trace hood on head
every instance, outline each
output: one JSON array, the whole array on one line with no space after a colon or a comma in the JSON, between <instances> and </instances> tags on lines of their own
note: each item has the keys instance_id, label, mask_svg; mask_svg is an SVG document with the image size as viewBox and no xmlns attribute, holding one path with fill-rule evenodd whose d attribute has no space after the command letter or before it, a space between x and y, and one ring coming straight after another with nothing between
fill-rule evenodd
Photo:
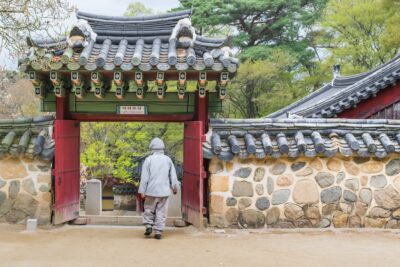
<instances>
[{"instance_id":1,"label":"hood on head","mask_svg":"<svg viewBox=\"0 0 400 267\"><path fill-rule=\"evenodd\" d=\"M152 138L151 144L150 142L149 149L152 151L161 151L159 150L163 151L165 148L164 142L159 138L157 137L153 139Z\"/></svg>"}]
</instances>

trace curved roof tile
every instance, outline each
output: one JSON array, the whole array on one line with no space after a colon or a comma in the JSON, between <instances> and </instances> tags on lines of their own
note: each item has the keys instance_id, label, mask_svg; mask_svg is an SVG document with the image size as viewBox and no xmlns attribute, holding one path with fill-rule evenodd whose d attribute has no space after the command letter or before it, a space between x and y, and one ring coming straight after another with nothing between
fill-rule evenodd
<instances>
[{"instance_id":1,"label":"curved roof tile","mask_svg":"<svg viewBox=\"0 0 400 267\"><path fill-rule=\"evenodd\" d=\"M354 156L383 158L393 153L400 153L400 122L391 120L358 120L336 119L259 119L231 120L215 119L210 121L210 129L207 135L207 140L203 145L203 154L206 159L216 156L222 160L229 161L235 157L244 158L252 156L261 159L267 157L278 158L284 156L294 158L302 156L309 157L316 157L321 156L332 157L339 154L346 157Z\"/></svg>"},{"instance_id":2,"label":"curved roof tile","mask_svg":"<svg viewBox=\"0 0 400 267\"><path fill-rule=\"evenodd\" d=\"M296 102L284 108L266 116L266 118L285 118L290 114L305 117L319 118L322 117L326 118L333 117L344 110L349 108L363 100L367 99L376 94L380 91L393 85L400 79L400 55L397 55L394 59L372 70L356 75L345 77L336 77L331 83L326 85Z\"/></svg>"}]
</instances>

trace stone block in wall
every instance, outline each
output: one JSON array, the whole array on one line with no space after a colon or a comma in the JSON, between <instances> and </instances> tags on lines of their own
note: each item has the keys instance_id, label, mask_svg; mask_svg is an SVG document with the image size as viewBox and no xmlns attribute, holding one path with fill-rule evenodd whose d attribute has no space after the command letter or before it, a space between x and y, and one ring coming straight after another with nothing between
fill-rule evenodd
<instances>
[{"instance_id":1,"label":"stone block in wall","mask_svg":"<svg viewBox=\"0 0 400 267\"><path fill-rule=\"evenodd\" d=\"M373 175L371 178L370 185L375 188L384 188L387 184L387 180L385 175Z\"/></svg>"},{"instance_id":2,"label":"stone block in wall","mask_svg":"<svg viewBox=\"0 0 400 267\"><path fill-rule=\"evenodd\" d=\"M342 165L342 163L339 159L333 158L331 159L329 159L327 163L327 168L332 171L336 172L340 170Z\"/></svg>"},{"instance_id":3,"label":"stone block in wall","mask_svg":"<svg viewBox=\"0 0 400 267\"><path fill-rule=\"evenodd\" d=\"M334 227L339 228L343 228L347 227L348 219L349 219L349 215L346 213L339 211L338 211L334 213L332 221L334 226Z\"/></svg>"},{"instance_id":4,"label":"stone block in wall","mask_svg":"<svg viewBox=\"0 0 400 267\"><path fill-rule=\"evenodd\" d=\"M334 184L335 178L331 173L327 172L320 172L316 174L315 179L318 184L321 188L325 188L330 186Z\"/></svg>"},{"instance_id":5,"label":"stone block in wall","mask_svg":"<svg viewBox=\"0 0 400 267\"><path fill-rule=\"evenodd\" d=\"M37 182L39 183L43 183L50 184L51 182L51 177L50 173L40 173L37 178Z\"/></svg>"},{"instance_id":6,"label":"stone block in wall","mask_svg":"<svg viewBox=\"0 0 400 267\"><path fill-rule=\"evenodd\" d=\"M50 224L51 220L51 210L50 203L43 203L45 204L41 204L38 209L37 212L36 218L38 219L38 225L46 225Z\"/></svg>"},{"instance_id":7,"label":"stone block in wall","mask_svg":"<svg viewBox=\"0 0 400 267\"><path fill-rule=\"evenodd\" d=\"M375 161L371 162L365 163L361 165L361 171L368 174L373 174L382 172L383 168L383 164L380 162Z\"/></svg>"},{"instance_id":8,"label":"stone block in wall","mask_svg":"<svg viewBox=\"0 0 400 267\"><path fill-rule=\"evenodd\" d=\"M0 160L0 177L6 180L11 179L16 179L23 178L28 176L28 173L25 167L19 158L5 158L7 159Z\"/></svg>"},{"instance_id":9,"label":"stone block in wall","mask_svg":"<svg viewBox=\"0 0 400 267\"><path fill-rule=\"evenodd\" d=\"M283 204L287 202L290 196L290 189L283 189L275 191L272 195L272 199L271 201L272 205L278 205Z\"/></svg>"},{"instance_id":10,"label":"stone block in wall","mask_svg":"<svg viewBox=\"0 0 400 267\"><path fill-rule=\"evenodd\" d=\"M387 219L380 218L376 218L366 217L364 219L364 226L367 228L383 228L385 225L387 221Z\"/></svg>"},{"instance_id":11,"label":"stone block in wall","mask_svg":"<svg viewBox=\"0 0 400 267\"><path fill-rule=\"evenodd\" d=\"M255 171L253 179L255 182L259 182L263 180L265 175L265 168L261 167L257 167Z\"/></svg>"},{"instance_id":12,"label":"stone block in wall","mask_svg":"<svg viewBox=\"0 0 400 267\"><path fill-rule=\"evenodd\" d=\"M20 190L20 181L18 180L14 180L10 182L9 187L9 193L8 195L10 199L15 199L17 196Z\"/></svg>"},{"instance_id":13,"label":"stone block in wall","mask_svg":"<svg viewBox=\"0 0 400 267\"><path fill-rule=\"evenodd\" d=\"M269 171L273 174L275 175L279 175L283 174L286 170L286 166L285 162L281 161L279 161L275 163Z\"/></svg>"},{"instance_id":14,"label":"stone block in wall","mask_svg":"<svg viewBox=\"0 0 400 267\"><path fill-rule=\"evenodd\" d=\"M290 167L293 172L299 171L300 170L306 166L306 162L302 161L298 161L300 162L296 162L292 163Z\"/></svg>"},{"instance_id":15,"label":"stone block in wall","mask_svg":"<svg viewBox=\"0 0 400 267\"><path fill-rule=\"evenodd\" d=\"M239 211L237 209L233 208L229 208L226 212L225 215L225 219L228 224L228 225L233 226L237 226L238 224Z\"/></svg>"},{"instance_id":16,"label":"stone block in wall","mask_svg":"<svg viewBox=\"0 0 400 267\"><path fill-rule=\"evenodd\" d=\"M349 216L349 228L360 228L362 225L361 218L359 216L353 215L351 216Z\"/></svg>"},{"instance_id":17,"label":"stone block in wall","mask_svg":"<svg viewBox=\"0 0 400 267\"><path fill-rule=\"evenodd\" d=\"M336 202L341 198L342 192L342 188L339 186L335 186L330 188L322 190L321 195L321 201L324 203L328 204Z\"/></svg>"},{"instance_id":18,"label":"stone block in wall","mask_svg":"<svg viewBox=\"0 0 400 267\"><path fill-rule=\"evenodd\" d=\"M308 205L304 207L304 213L306 218L310 220L310 221L313 225L317 224L320 220L321 219L321 215L318 207L316 206L310 206Z\"/></svg>"},{"instance_id":19,"label":"stone block in wall","mask_svg":"<svg viewBox=\"0 0 400 267\"><path fill-rule=\"evenodd\" d=\"M287 203L284 207L284 214L286 218L292 221L298 220L299 219L304 216L304 212L301 206L291 203Z\"/></svg>"},{"instance_id":20,"label":"stone block in wall","mask_svg":"<svg viewBox=\"0 0 400 267\"><path fill-rule=\"evenodd\" d=\"M229 177L226 175L217 175L213 174L209 179L210 183L210 192L225 192L229 190Z\"/></svg>"},{"instance_id":21,"label":"stone block in wall","mask_svg":"<svg viewBox=\"0 0 400 267\"><path fill-rule=\"evenodd\" d=\"M319 171L323 169L323 165L320 159L318 158L316 158L312 160L309 165L311 165L309 166L317 171Z\"/></svg>"},{"instance_id":22,"label":"stone block in wall","mask_svg":"<svg viewBox=\"0 0 400 267\"><path fill-rule=\"evenodd\" d=\"M243 181L235 181L233 185L232 194L233 196L238 197L253 197L254 193L253 189L253 185L251 182Z\"/></svg>"},{"instance_id":23,"label":"stone block in wall","mask_svg":"<svg viewBox=\"0 0 400 267\"><path fill-rule=\"evenodd\" d=\"M360 171L359 167L355 164L350 161L344 161L343 164L347 173L351 175L355 175L355 176L359 175Z\"/></svg>"},{"instance_id":24,"label":"stone block in wall","mask_svg":"<svg viewBox=\"0 0 400 267\"><path fill-rule=\"evenodd\" d=\"M399 176L395 178L394 177L393 182L394 187L399 193L400 191L400 176Z\"/></svg>"},{"instance_id":25,"label":"stone block in wall","mask_svg":"<svg viewBox=\"0 0 400 267\"><path fill-rule=\"evenodd\" d=\"M248 178L250 175L252 171L252 168L248 167L243 167L238 169L234 172L233 176L241 178Z\"/></svg>"},{"instance_id":26,"label":"stone block in wall","mask_svg":"<svg viewBox=\"0 0 400 267\"><path fill-rule=\"evenodd\" d=\"M316 183L315 182L309 179L298 180L294 187L293 192L293 199L296 203L301 204L314 204L319 202L319 194Z\"/></svg>"},{"instance_id":27,"label":"stone block in wall","mask_svg":"<svg viewBox=\"0 0 400 267\"><path fill-rule=\"evenodd\" d=\"M239 202L238 206L239 210L243 210L248 207L251 206L252 202L252 199L250 198L241 198L239 201Z\"/></svg>"},{"instance_id":28,"label":"stone block in wall","mask_svg":"<svg viewBox=\"0 0 400 267\"><path fill-rule=\"evenodd\" d=\"M225 200L223 196L215 195L210 195L210 213L214 213L221 214L223 213L225 204Z\"/></svg>"},{"instance_id":29,"label":"stone block in wall","mask_svg":"<svg viewBox=\"0 0 400 267\"><path fill-rule=\"evenodd\" d=\"M215 174L223 171L224 169L223 163L219 160L214 158L215 159L212 159L210 163L208 168L210 173L213 174Z\"/></svg>"},{"instance_id":30,"label":"stone block in wall","mask_svg":"<svg viewBox=\"0 0 400 267\"><path fill-rule=\"evenodd\" d=\"M277 180L276 179L276 184L281 187L286 187L290 186L293 182L293 179L291 175L289 174L285 174L287 175L283 175L279 176Z\"/></svg>"},{"instance_id":31,"label":"stone block in wall","mask_svg":"<svg viewBox=\"0 0 400 267\"><path fill-rule=\"evenodd\" d=\"M399 220L395 220L393 219L391 220L390 220L386 223L385 228L390 229L400 229L400 222Z\"/></svg>"},{"instance_id":32,"label":"stone block in wall","mask_svg":"<svg viewBox=\"0 0 400 267\"><path fill-rule=\"evenodd\" d=\"M238 221L240 225L244 228L260 228L264 227L265 223L265 217L263 213L262 212L250 209L246 209L248 210L240 211L239 214Z\"/></svg>"},{"instance_id":33,"label":"stone block in wall","mask_svg":"<svg viewBox=\"0 0 400 267\"><path fill-rule=\"evenodd\" d=\"M33 182L32 178L27 178L22 181L22 188L28 193L35 196L36 194L37 196L37 192L36 190L34 180Z\"/></svg>"},{"instance_id":34,"label":"stone block in wall","mask_svg":"<svg viewBox=\"0 0 400 267\"><path fill-rule=\"evenodd\" d=\"M385 167L385 171L386 175L387 175L391 176L396 175L400 173L400 159L393 159L389 161L389 162Z\"/></svg>"},{"instance_id":35,"label":"stone block in wall","mask_svg":"<svg viewBox=\"0 0 400 267\"><path fill-rule=\"evenodd\" d=\"M399 208L400 208L400 194L397 190L396 191L392 185L390 185L383 189L375 190L374 194L374 198L378 206L382 207L386 209L393 210Z\"/></svg>"},{"instance_id":36,"label":"stone block in wall","mask_svg":"<svg viewBox=\"0 0 400 267\"><path fill-rule=\"evenodd\" d=\"M280 209L277 207L273 207L267 211L266 216L266 224L271 225L271 224L275 224L279 219L280 215Z\"/></svg>"},{"instance_id":37,"label":"stone block in wall","mask_svg":"<svg viewBox=\"0 0 400 267\"><path fill-rule=\"evenodd\" d=\"M270 202L268 198L269 197L259 197L261 198L257 198L256 204L255 204L257 208L258 209L263 211L264 210L268 209L270 206Z\"/></svg>"}]
</instances>

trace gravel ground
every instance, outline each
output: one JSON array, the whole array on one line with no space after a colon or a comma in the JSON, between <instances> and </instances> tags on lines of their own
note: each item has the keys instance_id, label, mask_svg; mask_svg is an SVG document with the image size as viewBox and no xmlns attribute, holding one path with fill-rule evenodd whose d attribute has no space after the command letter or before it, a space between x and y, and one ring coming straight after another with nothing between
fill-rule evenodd
<instances>
[{"instance_id":1,"label":"gravel ground","mask_svg":"<svg viewBox=\"0 0 400 267\"><path fill-rule=\"evenodd\" d=\"M166 229L163 240L147 239L143 238L143 229L136 227L84 226L66 226L48 229L41 229L35 232L26 232L22 226L0 225L0 266L12 267L79 266L113 266L253 266L364 266L377 266L381 267L394 266L400 266L400 231L340 230L342 231L323 230L272 231L264 230L258 231L242 230L216 231L209 229L200 232L191 227Z\"/></svg>"}]
</instances>

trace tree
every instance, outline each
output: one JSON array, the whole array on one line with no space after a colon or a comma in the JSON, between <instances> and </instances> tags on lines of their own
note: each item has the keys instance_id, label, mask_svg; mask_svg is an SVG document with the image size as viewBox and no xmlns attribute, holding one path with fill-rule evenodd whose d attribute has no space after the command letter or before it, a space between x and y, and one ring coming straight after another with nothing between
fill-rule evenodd
<instances>
[{"instance_id":1,"label":"tree","mask_svg":"<svg viewBox=\"0 0 400 267\"><path fill-rule=\"evenodd\" d=\"M400 21L400 16L398 10L399 6L398 1L392 0L332 0L328 3L321 24L327 30L320 41L321 47L327 48L331 54L330 62L340 63L343 67L343 72L347 74L357 73L371 69L391 59L399 52L400 44L400 37L398 29L398 24Z\"/></svg>"},{"instance_id":2,"label":"tree","mask_svg":"<svg viewBox=\"0 0 400 267\"><path fill-rule=\"evenodd\" d=\"M132 168L134 167L133 158L137 156L141 156L145 155L149 152L148 146L152 138L159 137L165 141L166 147L166 152L182 162L183 127L181 124L173 123L138 123L83 123L81 129L81 137L82 145L81 162L86 166L89 177L96 178L104 180L117 178L122 182L131 182Z\"/></svg>"},{"instance_id":3,"label":"tree","mask_svg":"<svg viewBox=\"0 0 400 267\"><path fill-rule=\"evenodd\" d=\"M202 1L198 0L180 0L181 8L193 8L192 20L195 26L203 32L207 33L219 25L229 25L234 31L234 44L239 50L238 57L245 63L241 65L237 77L230 88L228 100L225 106L228 113L234 110L235 116L252 117L263 116L275 109L283 106L303 95L310 88L316 88L320 86L320 79L308 79L306 84L302 79L314 75L316 66L317 50L315 46L315 38L320 30L314 27L315 23L320 17L327 0L267 0L263 1L255 0L237 0L233 1L219 0ZM310 84L313 80L317 84ZM274 60L284 60L279 62ZM301 83L303 88L299 87ZM236 109L232 107L241 107Z\"/></svg>"},{"instance_id":4,"label":"tree","mask_svg":"<svg viewBox=\"0 0 400 267\"><path fill-rule=\"evenodd\" d=\"M241 65L236 76L229 87L228 101L225 105L225 115L228 117L237 117L254 118L263 116L287 105L301 97L307 93L307 89L301 87L299 82L294 82L293 73L291 69L296 62L295 58L285 51L277 49L271 52L268 60L246 61Z\"/></svg>"},{"instance_id":5,"label":"tree","mask_svg":"<svg viewBox=\"0 0 400 267\"><path fill-rule=\"evenodd\" d=\"M2 0L0 3L0 38L2 46L7 48L12 54L18 54L24 51L26 37L34 35L42 35L46 36L56 35L62 28L61 26L68 17L71 10L68 5L68 1L64 0Z\"/></svg>"},{"instance_id":6,"label":"tree","mask_svg":"<svg viewBox=\"0 0 400 267\"><path fill-rule=\"evenodd\" d=\"M202 30L208 31L207 29L216 25L228 25L236 29L235 39L234 37L235 45L241 50L241 56L243 60L252 59L257 60L262 59L266 59L270 53L270 48L285 45L287 49L300 55L298 59L304 64L315 55L308 50L307 40L306 35L312 31L312 26L319 17L325 4L326 0L266 0L262 1L256 0L237 0L233 1L219 0L201 1L203 0L180 0L181 8L193 8L193 15L192 20L195 26Z\"/></svg>"},{"instance_id":7,"label":"tree","mask_svg":"<svg viewBox=\"0 0 400 267\"><path fill-rule=\"evenodd\" d=\"M148 8L143 4L140 2L135 2L129 4L127 9L124 14L124 16L136 16L149 15L154 14L154 10L150 8Z\"/></svg>"},{"instance_id":8,"label":"tree","mask_svg":"<svg viewBox=\"0 0 400 267\"><path fill-rule=\"evenodd\" d=\"M33 87L31 83L15 72L3 70L4 71L0 71L0 118L7 118L30 117L35 116L39 114L39 100L32 97L32 93L28 94L27 91L33 92Z\"/></svg>"}]
</instances>

